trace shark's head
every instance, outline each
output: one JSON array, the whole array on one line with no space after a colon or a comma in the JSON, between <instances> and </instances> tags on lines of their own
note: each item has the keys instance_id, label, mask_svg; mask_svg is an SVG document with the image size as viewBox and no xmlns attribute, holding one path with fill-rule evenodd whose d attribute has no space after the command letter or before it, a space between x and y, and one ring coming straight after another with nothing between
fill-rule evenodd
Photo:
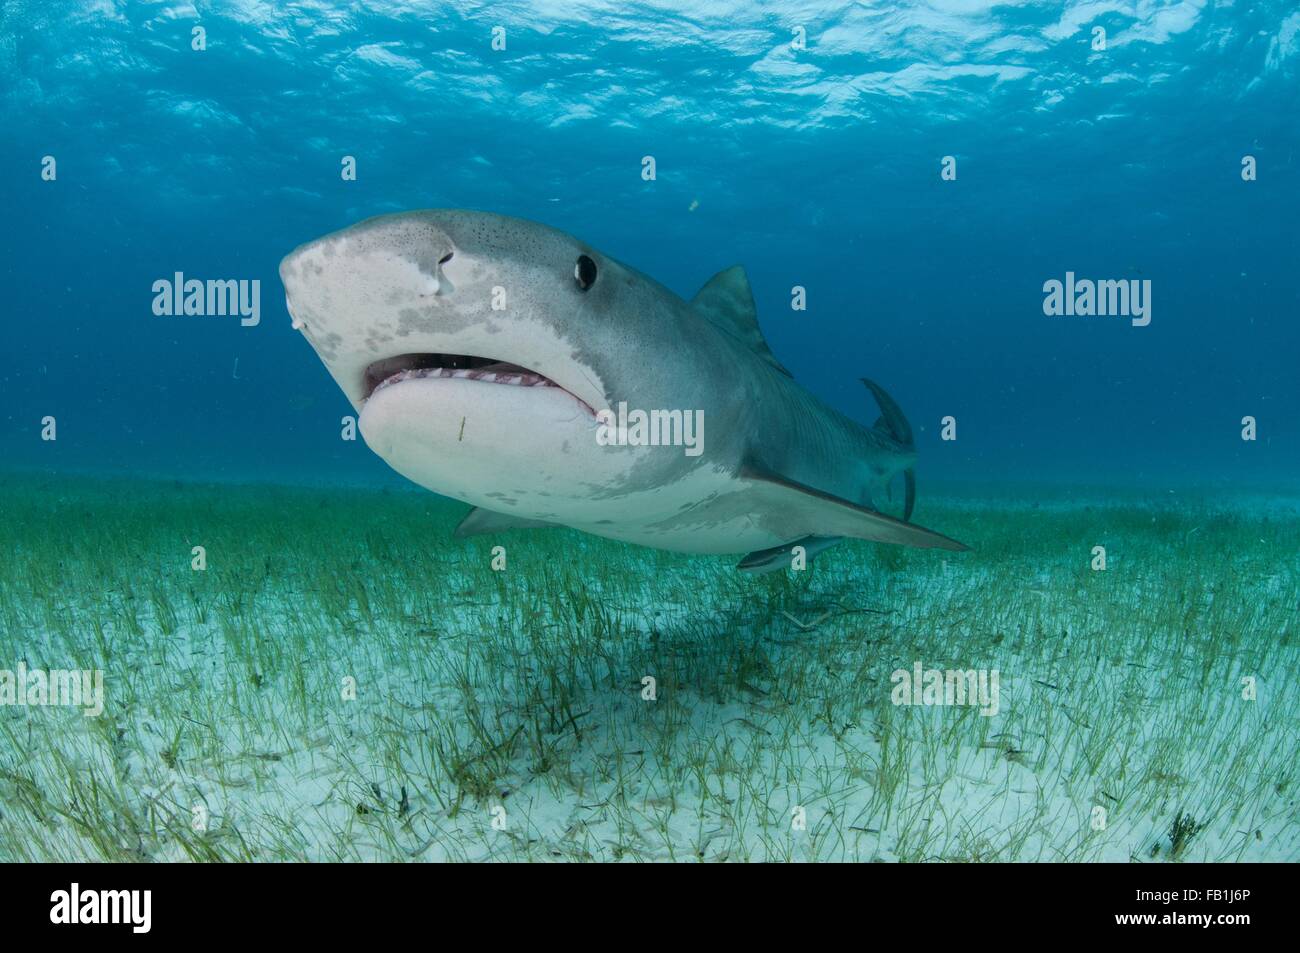
<instances>
[{"instance_id":1,"label":"shark's head","mask_svg":"<svg viewBox=\"0 0 1300 953\"><path fill-rule=\"evenodd\" d=\"M399 472L432 489L499 510L518 503L526 481L535 496L548 484L585 483L586 494L629 474L640 454L597 454L595 413L625 399L643 406L680 406L690 395L676 394L652 352L679 344L683 302L666 289L563 232L525 220L464 210L431 210L380 216L301 246L283 259L280 269L291 317L359 413L359 428L371 448Z\"/></svg>"}]
</instances>

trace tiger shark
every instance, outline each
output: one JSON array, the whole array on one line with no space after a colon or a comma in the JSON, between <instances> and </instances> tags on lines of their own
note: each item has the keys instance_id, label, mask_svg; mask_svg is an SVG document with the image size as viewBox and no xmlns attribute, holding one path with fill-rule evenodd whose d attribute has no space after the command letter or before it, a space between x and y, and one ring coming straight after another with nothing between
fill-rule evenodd
<instances>
[{"instance_id":1,"label":"tiger shark","mask_svg":"<svg viewBox=\"0 0 1300 953\"><path fill-rule=\"evenodd\" d=\"M776 359L762 336L747 276L739 265L718 273L689 302L636 270L561 231L527 220L468 210L420 210L375 217L302 245L282 259L280 270L290 316L358 413L357 425L367 445L398 473L427 489L473 505L456 536L559 525L644 546L691 553L746 554L738 568L755 573L789 568L845 538L962 551L963 544L909 522L915 497L913 432L898 406L880 386L863 379L882 411L874 427L866 428L807 393ZM902 519L889 516L878 505L899 473L906 489Z\"/></svg>"}]
</instances>

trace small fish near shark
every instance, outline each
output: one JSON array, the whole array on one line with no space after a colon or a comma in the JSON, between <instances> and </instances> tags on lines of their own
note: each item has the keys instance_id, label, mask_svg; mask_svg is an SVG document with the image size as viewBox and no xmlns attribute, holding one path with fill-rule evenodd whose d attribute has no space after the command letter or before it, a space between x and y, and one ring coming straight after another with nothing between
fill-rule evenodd
<instances>
[{"instance_id":1,"label":"small fish near shark","mask_svg":"<svg viewBox=\"0 0 1300 953\"><path fill-rule=\"evenodd\" d=\"M520 528L563 526L640 545L691 553L746 554L737 567L755 573L790 568L796 546L807 560L845 537L960 552L965 545L909 522L915 499L913 436L901 409L879 385L864 379L882 414L868 429L808 394L776 359L761 334L748 281L739 265L720 272L689 302L637 271L560 231L534 222L477 211L425 210L379 216L302 245L279 265L289 313L358 413L358 426L368 446L395 470L420 486L474 506L455 532L460 537ZM699 452L629 436L624 413L613 428L613 407L642 409L638 421L657 420L670 438L683 419L699 421ZM879 511L875 504L900 473L906 485L902 520Z\"/></svg>"}]
</instances>

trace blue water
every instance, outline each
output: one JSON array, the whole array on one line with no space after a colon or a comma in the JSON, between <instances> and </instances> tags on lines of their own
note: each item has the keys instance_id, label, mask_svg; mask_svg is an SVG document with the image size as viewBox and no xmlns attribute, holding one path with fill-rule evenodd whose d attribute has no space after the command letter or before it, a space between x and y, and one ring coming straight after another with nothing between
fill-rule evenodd
<instances>
[{"instance_id":1,"label":"blue water","mask_svg":"<svg viewBox=\"0 0 1300 953\"><path fill-rule=\"evenodd\" d=\"M773 351L811 391L868 425L878 415L857 379L869 374L893 393L917 429L922 480L1072 480L1159 487L1177 484L1294 485L1300 472L1300 298L1296 287L1300 214L1300 15L1293 2L988 4L969 1L854 6L727 3L662 4L414 4L128 3L7 2L0 10L0 180L3 184L4 347L0 349L0 466L176 475L189 478L399 482L363 444L338 440L338 419L350 408L286 316L276 266L295 245L373 214L420 207L470 207L536 219L573 233L688 297L718 269L745 264ZM190 277L261 279L261 324L250 328L229 317L156 317L151 284L180 270ZM1152 320L1044 316L1042 283L1066 275L1152 281ZM808 288L808 311L790 310L792 286ZM1240 439L1242 416L1258 418L1259 440ZM957 418L958 440L938 439L943 416ZM58 441L39 439L44 416L57 417ZM356 156L357 181L340 178L342 156ZM942 156L956 157L957 180L940 179ZM807 49L791 50L792 27L805 26ZM191 50L193 26L205 27L207 50ZM1258 179L1242 181L1245 155L1256 157ZM55 181L40 177L45 155L58 161ZM656 158L656 181L640 177L645 155ZM1107 31L1106 51L1090 49L1095 26ZM495 26L505 27L506 50L491 49Z\"/></svg>"}]
</instances>

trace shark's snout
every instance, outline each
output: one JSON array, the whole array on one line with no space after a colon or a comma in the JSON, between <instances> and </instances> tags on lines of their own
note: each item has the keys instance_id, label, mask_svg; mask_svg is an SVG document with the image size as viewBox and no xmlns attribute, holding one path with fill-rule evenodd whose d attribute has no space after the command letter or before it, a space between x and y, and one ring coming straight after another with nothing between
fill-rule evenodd
<instances>
[{"instance_id":1,"label":"shark's snout","mask_svg":"<svg viewBox=\"0 0 1300 953\"><path fill-rule=\"evenodd\" d=\"M303 333L354 405L368 397L367 369L375 362L405 352L427 349L418 345L454 318L449 300L457 286L447 268L456 258L456 248L447 230L426 213L405 213L374 218L301 245L281 259L279 270L293 327Z\"/></svg>"},{"instance_id":2,"label":"shark's snout","mask_svg":"<svg viewBox=\"0 0 1300 953\"><path fill-rule=\"evenodd\" d=\"M554 389L569 395L586 417L607 403L595 373L575 358L573 330L562 325L578 308L583 290L572 268L579 251L563 247L553 233L535 226L520 228L497 216L434 210L381 216L299 246L281 260L280 273L293 326L305 336L351 402L360 410L379 389L418 380ZM505 394L494 390L483 394L492 400Z\"/></svg>"},{"instance_id":3,"label":"shark's snout","mask_svg":"<svg viewBox=\"0 0 1300 953\"><path fill-rule=\"evenodd\" d=\"M282 259L279 270L282 282L291 298L309 282L327 285L345 280L353 285L371 283L376 279L375 268L377 264L385 268L385 277L391 279L403 273L395 284L394 291L409 290L422 295L445 293L451 289L443 268L455 258L455 244L445 229L424 213L401 213L371 219L301 245Z\"/></svg>"}]
</instances>

